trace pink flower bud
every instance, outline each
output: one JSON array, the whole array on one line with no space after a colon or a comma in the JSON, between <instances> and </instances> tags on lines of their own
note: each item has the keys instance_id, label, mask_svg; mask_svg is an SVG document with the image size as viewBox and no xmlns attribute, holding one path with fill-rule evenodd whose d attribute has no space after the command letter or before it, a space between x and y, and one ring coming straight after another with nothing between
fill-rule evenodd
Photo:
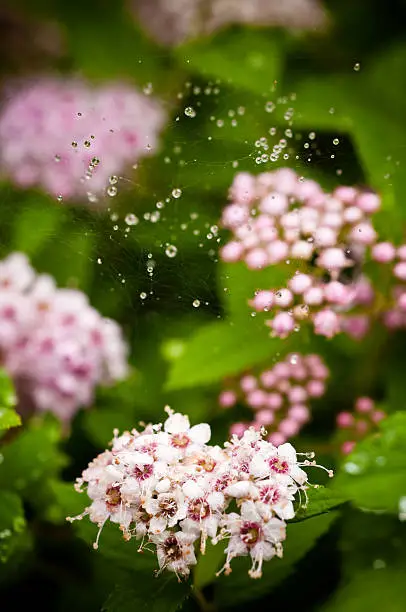
<instances>
[{"instance_id":1,"label":"pink flower bud","mask_svg":"<svg viewBox=\"0 0 406 612\"><path fill-rule=\"evenodd\" d=\"M296 274L289 282L289 287L292 292L298 294L302 294L311 287L312 283L312 279L309 275L305 274Z\"/></svg>"},{"instance_id":2,"label":"pink flower bud","mask_svg":"<svg viewBox=\"0 0 406 612\"><path fill-rule=\"evenodd\" d=\"M367 413L374 409L374 403L372 399L368 397L359 397L356 401L355 406L355 410L358 412L363 413Z\"/></svg>"},{"instance_id":3,"label":"pink flower bud","mask_svg":"<svg viewBox=\"0 0 406 612\"><path fill-rule=\"evenodd\" d=\"M392 243L388 242L383 242L376 244L372 247L372 258L376 261L380 263L386 263L390 262L395 258L396 250Z\"/></svg>"},{"instance_id":4,"label":"pink flower bud","mask_svg":"<svg viewBox=\"0 0 406 612\"><path fill-rule=\"evenodd\" d=\"M239 203L234 203L229 205L223 210L222 219L222 223L224 227L230 228L234 228L240 225L246 224L250 217L249 209L246 205Z\"/></svg>"},{"instance_id":5,"label":"pink flower bud","mask_svg":"<svg viewBox=\"0 0 406 612\"><path fill-rule=\"evenodd\" d=\"M241 378L240 382L240 386L242 390L246 393L252 391L257 388L257 381L255 377L250 375L246 375Z\"/></svg>"},{"instance_id":6,"label":"pink flower bud","mask_svg":"<svg viewBox=\"0 0 406 612\"><path fill-rule=\"evenodd\" d=\"M354 448L356 444L356 442L354 441L347 441L343 443L341 447L341 452L345 455L347 455L351 453Z\"/></svg>"},{"instance_id":7,"label":"pink flower bud","mask_svg":"<svg viewBox=\"0 0 406 612\"><path fill-rule=\"evenodd\" d=\"M342 249L338 248L329 248L322 252L317 261L317 264L321 267L326 269L330 271L338 271L348 266L348 262Z\"/></svg>"},{"instance_id":8,"label":"pink flower bud","mask_svg":"<svg viewBox=\"0 0 406 612\"><path fill-rule=\"evenodd\" d=\"M267 440L277 447L285 443L286 439L286 438L282 433L278 431L279 432L274 432L268 436Z\"/></svg>"},{"instance_id":9,"label":"pink flower bud","mask_svg":"<svg viewBox=\"0 0 406 612\"><path fill-rule=\"evenodd\" d=\"M371 245L376 239L377 235L375 231L370 223L365 222L357 225L353 228L350 234L350 237L354 242L365 245Z\"/></svg>"},{"instance_id":10,"label":"pink flower bud","mask_svg":"<svg viewBox=\"0 0 406 612\"><path fill-rule=\"evenodd\" d=\"M335 230L339 231L344 223L343 215L341 213L333 212L328 212L323 215L321 220L321 224L327 228L331 228Z\"/></svg>"},{"instance_id":11,"label":"pink flower bud","mask_svg":"<svg viewBox=\"0 0 406 612\"><path fill-rule=\"evenodd\" d=\"M310 306L316 306L322 304L324 299L324 293L322 287L312 287L306 291L303 296L304 302Z\"/></svg>"},{"instance_id":12,"label":"pink flower bud","mask_svg":"<svg viewBox=\"0 0 406 612\"><path fill-rule=\"evenodd\" d=\"M387 416L385 412L381 410L376 410L372 412L371 416L371 420L375 423L377 423L386 418L386 416Z\"/></svg>"},{"instance_id":13,"label":"pink flower bud","mask_svg":"<svg viewBox=\"0 0 406 612\"><path fill-rule=\"evenodd\" d=\"M265 406L267 401L267 394L265 391L258 389L252 391L247 395L246 400L251 407L255 409Z\"/></svg>"},{"instance_id":14,"label":"pink flower bud","mask_svg":"<svg viewBox=\"0 0 406 612\"><path fill-rule=\"evenodd\" d=\"M320 311L314 315L313 320L315 331L316 334L331 338L335 335L340 332L340 327L339 318L336 313L329 309L325 309Z\"/></svg>"},{"instance_id":15,"label":"pink flower bud","mask_svg":"<svg viewBox=\"0 0 406 612\"><path fill-rule=\"evenodd\" d=\"M239 261L244 251L243 245L239 242L236 241L232 241L228 243L221 249L220 254L223 261L231 263Z\"/></svg>"},{"instance_id":16,"label":"pink flower bud","mask_svg":"<svg viewBox=\"0 0 406 612\"><path fill-rule=\"evenodd\" d=\"M406 260L406 245L401 245L397 250L397 254L398 258L402 260Z\"/></svg>"},{"instance_id":17,"label":"pink flower bud","mask_svg":"<svg viewBox=\"0 0 406 612\"><path fill-rule=\"evenodd\" d=\"M272 424L275 418L274 413L270 410L259 410L255 415L255 420L258 424L262 426L266 426Z\"/></svg>"},{"instance_id":18,"label":"pink flower bud","mask_svg":"<svg viewBox=\"0 0 406 612\"><path fill-rule=\"evenodd\" d=\"M352 224L360 222L363 217L363 213L362 213L361 209L356 206L351 206L347 208L343 211L343 216L345 223L348 223L352 225Z\"/></svg>"},{"instance_id":19,"label":"pink flower bud","mask_svg":"<svg viewBox=\"0 0 406 612\"><path fill-rule=\"evenodd\" d=\"M329 227L319 227L314 233L314 239L316 246L321 247L332 247L336 244L337 240L337 232L333 229Z\"/></svg>"},{"instance_id":20,"label":"pink flower bud","mask_svg":"<svg viewBox=\"0 0 406 612\"><path fill-rule=\"evenodd\" d=\"M288 255L289 251L289 247L287 243L280 240L276 240L268 245L267 246L267 251L270 264L278 263L284 260Z\"/></svg>"},{"instance_id":21,"label":"pink flower bud","mask_svg":"<svg viewBox=\"0 0 406 612\"><path fill-rule=\"evenodd\" d=\"M289 204L286 196L280 193L276 192L269 193L260 203L259 209L262 213L266 213L273 216L279 216L284 214L288 208Z\"/></svg>"},{"instance_id":22,"label":"pink flower bud","mask_svg":"<svg viewBox=\"0 0 406 612\"><path fill-rule=\"evenodd\" d=\"M282 396L278 393L269 393L268 395L267 404L270 409L275 410L276 410L282 407L283 401Z\"/></svg>"},{"instance_id":23,"label":"pink flower bud","mask_svg":"<svg viewBox=\"0 0 406 612\"><path fill-rule=\"evenodd\" d=\"M341 305L346 305L350 303L354 295L354 292L351 286L347 286L338 281L333 281L326 284L324 288L324 294L327 301L334 304Z\"/></svg>"},{"instance_id":24,"label":"pink flower bud","mask_svg":"<svg viewBox=\"0 0 406 612\"><path fill-rule=\"evenodd\" d=\"M313 253L314 248L312 244L306 241L300 240L294 242L290 250L290 256L294 259L298 259L309 260Z\"/></svg>"},{"instance_id":25,"label":"pink flower bud","mask_svg":"<svg viewBox=\"0 0 406 612\"><path fill-rule=\"evenodd\" d=\"M233 183L230 190L230 194L233 200L239 203L245 204L249 204L255 197L255 177L248 173L243 172L237 174L234 179Z\"/></svg>"},{"instance_id":26,"label":"pink flower bud","mask_svg":"<svg viewBox=\"0 0 406 612\"><path fill-rule=\"evenodd\" d=\"M253 299L250 302L251 306L257 311L261 312L270 310L273 304L274 300L274 296L272 292L266 290L262 290L257 292Z\"/></svg>"},{"instance_id":27,"label":"pink flower bud","mask_svg":"<svg viewBox=\"0 0 406 612\"><path fill-rule=\"evenodd\" d=\"M265 267L268 263L268 256L265 250L257 248L249 252L245 256L245 261L249 269L260 269Z\"/></svg>"},{"instance_id":28,"label":"pink flower bud","mask_svg":"<svg viewBox=\"0 0 406 612\"><path fill-rule=\"evenodd\" d=\"M222 392L221 393L219 397L219 403L221 407L226 408L233 406L236 402L237 400L237 396L235 392L230 390L226 390Z\"/></svg>"},{"instance_id":29,"label":"pink flower bud","mask_svg":"<svg viewBox=\"0 0 406 612\"><path fill-rule=\"evenodd\" d=\"M364 192L359 195L356 199L356 203L362 211L368 214L374 213L379 210L381 201L379 196L375 193L371 192Z\"/></svg>"},{"instance_id":30,"label":"pink flower bud","mask_svg":"<svg viewBox=\"0 0 406 612\"><path fill-rule=\"evenodd\" d=\"M354 200L357 194L357 190L353 187L347 186L339 186L334 190L333 195L335 198L339 198L342 201L347 204L351 204Z\"/></svg>"},{"instance_id":31,"label":"pink flower bud","mask_svg":"<svg viewBox=\"0 0 406 612\"><path fill-rule=\"evenodd\" d=\"M285 312L281 312L276 315L273 320L269 322L269 324L273 331L275 335L281 338L285 338L293 331L295 326L295 322L292 316Z\"/></svg>"},{"instance_id":32,"label":"pink flower bud","mask_svg":"<svg viewBox=\"0 0 406 612\"><path fill-rule=\"evenodd\" d=\"M324 383L320 380L312 380L310 381L309 381L306 387L308 393L310 397L314 397L316 398L320 397L324 394L325 390L325 387Z\"/></svg>"},{"instance_id":33,"label":"pink flower bud","mask_svg":"<svg viewBox=\"0 0 406 612\"><path fill-rule=\"evenodd\" d=\"M396 277L402 280L406 281L406 260L404 263L403 261L398 263L394 266L393 272Z\"/></svg>"},{"instance_id":34,"label":"pink flower bud","mask_svg":"<svg viewBox=\"0 0 406 612\"><path fill-rule=\"evenodd\" d=\"M397 305L400 309L401 310L405 312L406 310L406 292L401 294L400 294L398 298L397 299Z\"/></svg>"},{"instance_id":35,"label":"pink flower bud","mask_svg":"<svg viewBox=\"0 0 406 612\"><path fill-rule=\"evenodd\" d=\"M293 296L291 292L287 289L283 288L275 292L274 297L274 301L275 305L284 308L290 306L293 300Z\"/></svg>"},{"instance_id":36,"label":"pink flower bud","mask_svg":"<svg viewBox=\"0 0 406 612\"><path fill-rule=\"evenodd\" d=\"M296 404L291 407L288 412L289 418L297 421L301 425L305 423L309 420L310 416L310 412L307 406L299 404Z\"/></svg>"},{"instance_id":37,"label":"pink flower bud","mask_svg":"<svg viewBox=\"0 0 406 612\"><path fill-rule=\"evenodd\" d=\"M299 386L295 386L290 389L290 390L288 394L289 401L292 403L300 403L306 401L307 397L307 393L305 389L303 387Z\"/></svg>"},{"instance_id":38,"label":"pink flower bud","mask_svg":"<svg viewBox=\"0 0 406 612\"><path fill-rule=\"evenodd\" d=\"M341 428L348 428L353 426L354 422L354 418L352 414L348 412L341 412L337 415L336 422L338 427Z\"/></svg>"},{"instance_id":39,"label":"pink flower bud","mask_svg":"<svg viewBox=\"0 0 406 612\"><path fill-rule=\"evenodd\" d=\"M300 429L300 426L297 420L287 418L281 421L278 428L279 432L283 434L286 438L289 438L294 436L298 433Z\"/></svg>"},{"instance_id":40,"label":"pink flower bud","mask_svg":"<svg viewBox=\"0 0 406 612\"><path fill-rule=\"evenodd\" d=\"M268 388L272 387L275 383L276 379L276 377L273 371L274 370L268 370L261 373L260 380L264 387Z\"/></svg>"},{"instance_id":41,"label":"pink flower bud","mask_svg":"<svg viewBox=\"0 0 406 612\"><path fill-rule=\"evenodd\" d=\"M342 319L341 326L342 331L346 333L350 336L356 340L360 340L364 338L369 329L370 325L369 317L366 315L357 315L353 316L347 316Z\"/></svg>"},{"instance_id":42,"label":"pink flower bud","mask_svg":"<svg viewBox=\"0 0 406 612\"><path fill-rule=\"evenodd\" d=\"M245 431L248 429L249 425L245 423L239 422L231 425L230 430L231 435L235 435L239 437L242 437Z\"/></svg>"},{"instance_id":43,"label":"pink flower bud","mask_svg":"<svg viewBox=\"0 0 406 612\"><path fill-rule=\"evenodd\" d=\"M369 429L369 425L366 421L360 420L355 423L355 428L357 432L358 433L363 435L366 434Z\"/></svg>"}]
</instances>

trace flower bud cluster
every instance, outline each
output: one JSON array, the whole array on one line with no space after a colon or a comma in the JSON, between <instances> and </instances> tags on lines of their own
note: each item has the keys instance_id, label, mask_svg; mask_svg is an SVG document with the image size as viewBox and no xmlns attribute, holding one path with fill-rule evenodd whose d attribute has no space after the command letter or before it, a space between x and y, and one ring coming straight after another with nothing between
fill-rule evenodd
<instances>
[{"instance_id":1,"label":"flower bud cluster","mask_svg":"<svg viewBox=\"0 0 406 612\"><path fill-rule=\"evenodd\" d=\"M129 85L117 83L94 87L78 80L61 80L50 78L43 78L33 82L29 82L10 94L2 109L0 116L0 170L21 187L39 186L53 195L65 198L76 198L88 195L90 200L107 188L110 196L118 190L116 186L109 187L109 178L116 182L115 176L157 147L157 135L165 120L165 114L158 104Z\"/></svg>"},{"instance_id":2,"label":"flower bud cluster","mask_svg":"<svg viewBox=\"0 0 406 612\"><path fill-rule=\"evenodd\" d=\"M337 416L336 423L340 433L339 437L343 439L339 448L343 454L349 454L354 448L356 443L372 432L377 429L377 424L386 417L386 413L382 410L376 408L374 401L368 397L359 397L355 403L355 409L353 413L349 412L340 412Z\"/></svg>"},{"instance_id":3,"label":"flower bud cluster","mask_svg":"<svg viewBox=\"0 0 406 612\"><path fill-rule=\"evenodd\" d=\"M265 426L268 433L268 440L276 446L282 444L292 437L297 435L305 424L310 420L310 413L309 404L312 398L319 398L325 393L325 382L329 374L327 367L317 354L305 355L295 353L287 356L284 360L277 363L271 368L263 371L256 375L252 372L246 373L237 380L226 381L225 386L219 397L220 406L227 408L234 406L238 403L242 403L254 411L252 422L233 423L230 432L241 437L250 426L258 430Z\"/></svg>"},{"instance_id":4,"label":"flower bud cluster","mask_svg":"<svg viewBox=\"0 0 406 612\"><path fill-rule=\"evenodd\" d=\"M230 573L230 561L237 556L250 556L252 564L248 574L253 578L261 577L263 562L282 555L282 544L286 536L286 520L295 517L294 501L309 487L308 477L302 467L316 465L312 455L299 462L295 449L288 442L278 447L263 439L263 433L250 428L240 438L233 436L223 447L209 445L211 433L209 424L203 423L191 427L187 416L175 413L167 407L168 418L163 425L148 425L139 431L135 429L120 436L115 432L111 450L106 450L92 462L77 481L76 488L80 491L84 485L92 503L82 514L69 520L81 519L86 516L100 527L94 547L98 547L99 536L106 520L118 524L125 540L136 538L141 540L140 551L147 545L154 547L161 572L165 569L176 573L178 577L187 576L196 562L195 542L200 541L200 551L204 553L208 537L215 543L227 538L223 571Z\"/></svg>"},{"instance_id":5,"label":"flower bud cluster","mask_svg":"<svg viewBox=\"0 0 406 612\"><path fill-rule=\"evenodd\" d=\"M57 288L53 279L47 275L37 275L23 254L15 252L0 262L0 352L3 365L15 382L21 411L25 412L31 408L41 411L52 411L63 421L69 421L80 406L88 405L92 402L95 386L99 384L106 384L124 377L127 371L127 348L123 340L120 328L114 321L104 318L89 305L86 295L77 290Z\"/></svg>"},{"instance_id":6,"label":"flower bud cluster","mask_svg":"<svg viewBox=\"0 0 406 612\"><path fill-rule=\"evenodd\" d=\"M384 324L391 329L406 328L406 245L402 245L397 248L390 242L383 242L375 245L372 251L372 257L376 262L389 264L393 265L392 272L394 283L392 287L391 304L390 308L384 312L383 317Z\"/></svg>"}]
</instances>

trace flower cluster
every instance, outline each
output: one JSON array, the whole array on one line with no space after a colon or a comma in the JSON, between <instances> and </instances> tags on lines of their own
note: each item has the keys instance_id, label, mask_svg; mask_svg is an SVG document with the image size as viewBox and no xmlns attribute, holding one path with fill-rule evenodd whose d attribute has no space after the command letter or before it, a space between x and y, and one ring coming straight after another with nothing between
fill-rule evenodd
<instances>
[{"instance_id":1,"label":"flower cluster","mask_svg":"<svg viewBox=\"0 0 406 612\"><path fill-rule=\"evenodd\" d=\"M224 408L229 408L240 402L254 410L254 417L252 423L234 423L231 428L231 433L240 436L251 426L257 429L266 428L269 434L268 440L277 446L286 442L289 438L297 435L301 429L310 419L309 401L313 398L320 398L325 392L325 382L330 372L317 354L303 355L295 353L287 356L284 360L277 363L271 368L263 371L258 375L247 373L235 381L226 381L225 388L219 396L219 403Z\"/></svg>"},{"instance_id":2,"label":"flower cluster","mask_svg":"<svg viewBox=\"0 0 406 612\"><path fill-rule=\"evenodd\" d=\"M39 186L53 195L63 198L75 198L87 196L94 202L96 195L109 187L109 178L116 182L115 178L127 165L131 165L157 147L157 135L163 124L165 116L159 105L151 99L125 84L115 83L96 88L77 80L63 80L44 78L33 82L29 82L10 94L3 107L0 117L0 170L21 187ZM117 192L115 185L110 191Z\"/></svg>"},{"instance_id":3,"label":"flower cluster","mask_svg":"<svg viewBox=\"0 0 406 612\"><path fill-rule=\"evenodd\" d=\"M253 270L286 263L295 266L296 272L284 288L258 290L250 302L255 311L272 313L267 323L275 336L285 337L299 328L302 321L311 320L315 333L331 338L342 330L358 339L368 331L369 320L367 308L374 301L375 293L368 279L359 273L368 250L375 245L377 236L370 217L380 208L379 195L349 187L339 187L331 194L326 193L315 181L301 179L292 169L284 168L273 172L263 173L255 177L247 173L241 173L236 176L230 191L232 202L223 210L222 225L232 231L233 237L221 250L221 258L227 262L243 261Z\"/></svg>"},{"instance_id":4,"label":"flower cluster","mask_svg":"<svg viewBox=\"0 0 406 612\"><path fill-rule=\"evenodd\" d=\"M312 453L305 461L298 461L294 447L287 443L277 447L263 439L262 433L251 428L240 438L234 436L223 447L208 445L211 435L209 424L203 423L190 427L188 417L174 412L167 406L168 417L163 425L147 425L140 431L135 429L120 436L115 432L111 450L106 450L92 462L77 481L76 487L80 492L85 484L92 503L82 514L69 520L81 519L86 515L100 527L94 547L98 548L98 540L102 529L107 520L118 524L126 541L134 537L142 540L140 550L146 543L155 546L160 570L166 569L185 577L196 562L194 543L200 540L200 549L204 554L207 538L211 538L214 544L228 538L224 571L229 574L231 559L240 556L250 556L252 564L249 574L253 579L261 576L263 562L275 556L282 556L282 543L285 538L285 520L295 517L294 501L309 487L307 474L301 467L315 464ZM226 512L232 502L237 511Z\"/></svg>"},{"instance_id":5,"label":"flower cluster","mask_svg":"<svg viewBox=\"0 0 406 612\"><path fill-rule=\"evenodd\" d=\"M159 43L167 45L176 45L187 39L210 34L231 24L250 24L264 26L285 27L293 29L311 29L324 26L327 21L326 16L318 0L286 0L282 3L275 0L251 0L247 2L235 0L131 0L131 4L137 17L144 26Z\"/></svg>"},{"instance_id":6,"label":"flower cluster","mask_svg":"<svg viewBox=\"0 0 406 612\"><path fill-rule=\"evenodd\" d=\"M340 433L339 437L343 439L339 448L343 454L349 454L355 446L357 441L361 440L368 434L377 429L377 424L386 417L386 412L376 408L373 400L368 397L359 397L355 403L355 410L353 413L349 412L342 412L337 415L336 423Z\"/></svg>"},{"instance_id":7,"label":"flower cluster","mask_svg":"<svg viewBox=\"0 0 406 612\"><path fill-rule=\"evenodd\" d=\"M108 383L124 377L127 371L126 348L119 326L113 321L102 317L89 304L86 296L78 290L57 288L49 275L37 275L23 254L15 253L0 262L0 352L2 363L15 382L19 398L20 410L24 412L32 408L42 411L52 411L63 421L69 421L78 408L91 403L95 386L100 383Z\"/></svg>"}]
</instances>

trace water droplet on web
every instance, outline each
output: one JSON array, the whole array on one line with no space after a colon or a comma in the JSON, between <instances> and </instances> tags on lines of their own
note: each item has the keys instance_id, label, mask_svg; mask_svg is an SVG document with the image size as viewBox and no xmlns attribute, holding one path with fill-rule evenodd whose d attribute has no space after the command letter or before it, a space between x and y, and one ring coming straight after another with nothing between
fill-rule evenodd
<instances>
[{"instance_id":1,"label":"water droplet on web","mask_svg":"<svg viewBox=\"0 0 406 612\"><path fill-rule=\"evenodd\" d=\"M56 163L57 162L60 162L61 158L61 156L59 155L55 155L54 159Z\"/></svg>"},{"instance_id":2,"label":"water droplet on web","mask_svg":"<svg viewBox=\"0 0 406 612\"><path fill-rule=\"evenodd\" d=\"M59 202L63 201L63 197L60 193L57 197L57 201Z\"/></svg>"},{"instance_id":3,"label":"water droplet on web","mask_svg":"<svg viewBox=\"0 0 406 612\"><path fill-rule=\"evenodd\" d=\"M182 193L182 190L178 188L176 188L172 190L172 196L177 199L181 197Z\"/></svg>"},{"instance_id":4,"label":"water droplet on web","mask_svg":"<svg viewBox=\"0 0 406 612\"><path fill-rule=\"evenodd\" d=\"M193 302L193 307L198 308L200 305L200 301L197 299L196 298Z\"/></svg>"},{"instance_id":5,"label":"water droplet on web","mask_svg":"<svg viewBox=\"0 0 406 612\"><path fill-rule=\"evenodd\" d=\"M85 140L84 142L84 146L87 148L89 148L91 146L91 142L89 140Z\"/></svg>"},{"instance_id":6,"label":"water droplet on web","mask_svg":"<svg viewBox=\"0 0 406 612\"><path fill-rule=\"evenodd\" d=\"M275 107L275 105L272 101L268 101L267 103L266 101L265 108L266 112L270 113L274 111Z\"/></svg>"},{"instance_id":7,"label":"water droplet on web","mask_svg":"<svg viewBox=\"0 0 406 612\"><path fill-rule=\"evenodd\" d=\"M334 145L338 145L339 144L339 140L340 139L337 138L333 139L333 143Z\"/></svg>"},{"instance_id":8,"label":"water droplet on web","mask_svg":"<svg viewBox=\"0 0 406 612\"><path fill-rule=\"evenodd\" d=\"M114 186L109 186L107 190L107 194L112 197L116 196L117 192L117 188Z\"/></svg>"},{"instance_id":9,"label":"water droplet on web","mask_svg":"<svg viewBox=\"0 0 406 612\"><path fill-rule=\"evenodd\" d=\"M196 112L194 108L190 106L189 106L184 109L184 113L187 117L192 118L193 118L196 116Z\"/></svg>"},{"instance_id":10,"label":"water droplet on web","mask_svg":"<svg viewBox=\"0 0 406 612\"><path fill-rule=\"evenodd\" d=\"M178 250L176 246L169 244L168 244L165 249L165 253L167 257L172 258L174 258L177 254Z\"/></svg>"},{"instance_id":11,"label":"water droplet on web","mask_svg":"<svg viewBox=\"0 0 406 612\"><path fill-rule=\"evenodd\" d=\"M77 148L78 144L76 141L72 141L71 145L73 148Z\"/></svg>"},{"instance_id":12,"label":"water droplet on web","mask_svg":"<svg viewBox=\"0 0 406 612\"><path fill-rule=\"evenodd\" d=\"M139 220L137 216L132 213L128 213L125 218L125 222L126 224L131 226L135 225L139 223Z\"/></svg>"},{"instance_id":13,"label":"water droplet on web","mask_svg":"<svg viewBox=\"0 0 406 612\"><path fill-rule=\"evenodd\" d=\"M102 259L99 257L97 260L97 262L99 265L102 264Z\"/></svg>"},{"instance_id":14,"label":"water droplet on web","mask_svg":"<svg viewBox=\"0 0 406 612\"><path fill-rule=\"evenodd\" d=\"M290 362L292 365L296 365L298 361L298 355L294 354L290 357Z\"/></svg>"},{"instance_id":15,"label":"water droplet on web","mask_svg":"<svg viewBox=\"0 0 406 612\"><path fill-rule=\"evenodd\" d=\"M112 185L114 185L118 183L118 177L115 175L113 175L109 177L109 183Z\"/></svg>"},{"instance_id":16,"label":"water droplet on web","mask_svg":"<svg viewBox=\"0 0 406 612\"><path fill-rule=\"evenodd\" d=\"M141 292L140 294L140 298L143 300L145 300L147 298L147 294L145 292Z\"/></svg>"},{"instance_id":17,"label":"water droplet on web","mask_svg":"<svg viewBox=\"0 0 406 612\"><path fill-rule=\"evenodd\" d=\"M354 71L359 71L361 67L360 63L358 62L354 64Z\"/></svg>"}]
</instances>

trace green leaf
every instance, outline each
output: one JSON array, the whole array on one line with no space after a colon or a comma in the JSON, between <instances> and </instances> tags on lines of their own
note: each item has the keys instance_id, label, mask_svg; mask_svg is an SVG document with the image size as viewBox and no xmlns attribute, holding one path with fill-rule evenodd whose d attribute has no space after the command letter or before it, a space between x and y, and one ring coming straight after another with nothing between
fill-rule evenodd
<instances>
[{"instance_id":1,"label":"green leaf","mask_svg":"<svg viewBox=\"0 0 406 612\"><path fill-rule=\"evenodd\" d=\"M21 534L25 529L26 525L24 515L24 511L20 497L14 493L7 491L0 491L0 562L6 562L9 558L15 548L18 544L18 540Z\"/></svg>"},{"instance_id":2,"label":"green leaf","mask_svg":"<svg viewBox=\"0 0 406 612\"><path fill-rule=\"evenodd\" d=\"M201 589L212 582L215 578L216 573L224 563L225 557L224 550L224 546L222 546L221 542L216 545L211 544L211 542L208 542L206 548L205 555L199 554L198 562L193 572L194 580L194 586L199 589Z\"/></svg>"},{"instance_id":3,"label":"green leaf","mask_svg":"<svg viewBox=\"0 0 406 612\"><path fill-rule=\"evenodd\" d=\"M60 426L53 421L40 419L32 422L30 426L8 444L2 448L3 460L0 465L0 487L12 488L25 493L49 476L54 475L66 464L66 459L57 447L60 439Z\"/></svg>"},{"instance_id":4,"label":"green leaf","mask_svg":"<svg viewBox=\"0 0 406 612\"><path fill-rule=\"evenodd\" d=\"M348 498L339 492L323 486L318 486L316 487L312 487L307 490L307 494L308 500L306 504L301 506L296 513L294 520L295 522L305 520L318 515L323 514L347 502Z\"/></svg>"},{"instance_id":5,"label":"green leaf","mask_svg":"<svg viewBox=\"0 0 406 612\"><path fill-rule=\"evenodd\" d=\"M36 195L28 198L26 205L20 212L14 223L14 236L12 242L12 248L18 251L22 251L31 258L36 255L49 240L54 237L61 222L64 216L64 211L60 205L53 203L47 197L40 195Z\"/></svg>"},{"instance_id":6,"label":"green leaf","mask_svg":"<svg viewBox=\"0 0 406 612\"><path fill-rule=\"evenodd\" d=\"M398 513L400 499L406 496L406 412L398 412L381 422L379 433L371 436L358 443L355 449L345 460L339 473L335 479L334 485L340 493L346 496L357 506L364 509Z\"/></svg>"},{"instance_id":7,"label":"green leaf","mask_svg":"<svg viewBox=\"0 0 406 612\"><path fill-rule=\"evenodd\" d=\"M184 581L178 581L175 576L166 574L155 577L155 579L152 575L140 574L128 575L122 583L118 584L107 600L103 607L103 612L132 612L144 610L150 612L175 612L181 608L184 601L189 595L190 591L190 585Z\"/></svg>"},{"instance_id":8,"label":"green leaf","mask_svg":"<svg viewBox=\"0 0 406 612\"><path fill-rule=\"evenodd\" d=\"M345 585L337 592L332 601L323 608L324 612L364 612L367 610L371 612L377 612L383 610L386 612L404 612L405 608L405 582L404 571L396 571L388 569L378 569L360 573L354 576L352 580Z\"/></svg>"},{"instance_id":9,"label":"green leaf","mask_svg":"<svg viewBox=\"0 0 406 612\"><path fill-rule=\"evenodd\" d=\"M193 334L181 356L172 364L167 383L167 390L179 389L199 385L206 385L220 380L226 376L231 375L262 361L273 357L288 349L288 343L284 340L269 337L269 331L261 321L257 321L251 317L247 317L245 323L229 321L208 324L200 328Z\"/></svg>"},{"instance_id":10,"label":"green leaf","mask_svg":"<svg viewBox=\"0 0 406 612\"><path fill-rule=\"evenodd\" d=\"M219 34L214 39L195 42L180 47L177 51L177 55L184 65L206 77L214 77L237 88L244 89L260 95L271 91L280 73L282 60L281 53L282 42L279 34L244 28L236 28Z\"/></svg>"},{"instance_id":11,"label":"green leaf","mask_svg":"<svg viewBox=\"0 0 406 612\"><path fill-rule=\"evenodd\" d=\"M269 592L292 572L296 563L307 554L321 536L327 532L334 521L337 517L337 513L330 513L311 518L307 521L289 524L287 528L287 537L284 546L284 555L282 559L275 558L264 564L264 571L261 579L254 581L248 576L249 563L247 559L237 559L233 561L232 566L233 570L230 576L221 576L215 584L215 600L220 609L260 597Z\"/></svg>"}]
</instances>

